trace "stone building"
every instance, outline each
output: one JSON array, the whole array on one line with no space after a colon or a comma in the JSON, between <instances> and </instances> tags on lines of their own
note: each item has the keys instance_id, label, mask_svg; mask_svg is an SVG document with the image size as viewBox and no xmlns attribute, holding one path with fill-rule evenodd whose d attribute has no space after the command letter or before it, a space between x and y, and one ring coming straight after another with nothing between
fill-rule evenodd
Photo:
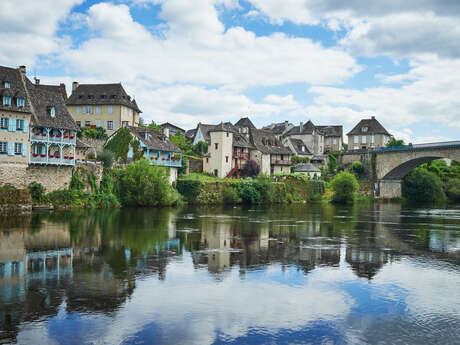
<instances>
[{"instance_id":1,"label":"stone building","mask_svg":"<svg viewBox=\"0 0 460 345\"><path fill-rule=\"evenodd\" d=\"M283 142L285 142L289 139L298 139L302 140L307 147L310 152L314 155L322 155L324 152L324 133L310 121L305 124L301 122L299 126L294 126L283 135Z\"/></svg>"},{"instance_id":2,"label":"stone building","mask_svg":"<svg viewBox=\"0 0 460 345\"><path fill-rule=\"evenodd\" d=\"M194 129L190 130L186 132L186 137L190 139L193 143L195 145L200 142L205 142L209 145L211 141L210 132L210 130L214 128L215 126L216 125L198 123L197 127Z\"/></svg>"},{"instance_id":3,"label":"stone building","mask_svg":"<svg viewBox=\"0 0 460 345\"><path fill-rule=\"evenodd\" d=\"M348 138L348 150L354 150L372 148L385 147L387 143L391 140L392 136L378 121L373 115L370 119L363 119L347 134Z\"/></svg>"},{"instance_id":4,"label":"stone building","mask_svg":"<svg viewBox=\"0 0 460 345\"><path fill-rule=\"evenodd\" d=\"M41 85L38 78L33 84L26 76L26 67L22 66L17 69L0 66L0 77L2 97L0 107L0 185L9 184L19 188L25 188L31 182L40 182L49 191L65 187L70 181L72 169L75 164L76 131L77 127L66 107L62 91L62 86Z\"/></svg>"},{"instance_id":5,"label":"stone building","mask_svg":"<svg viewBox=\"0 0 460 345\"><path fill-rule=\"evenodd\" d=\"M185 130L175 125L168 122L167 122L160 125L163 128L168 128L169 130L170 135L174 135L179 134L185 135Z\"/></svg>"},{"instance_id":6,"label":"stone building","mask_svg":"<svg viewBox=\"0 0 460 345\"><path fill-rule=\"evenodd\" d=\"M285 122L277 123L273 123L269 125L262 128L264 130L270 131L276 136L280 139L285 134L291 129L295 126L288 121L283 121Z\"/></svg>"},{"instance_id":7,"label":"stone building","mask_svg":"<svg viewBox=\"0 0 460 345\"><path fill-rule=\"evenodd\" d=\"M66 103L69 111L79 127L91 127L89 128L103 127L110 136L113 133L120 127L135 126L139 125L141 111L138 106L135 100L128 95L120 83L114 84L80 84L77 82L73 82L72 88L72 92Z\"/></svg>"},{"instance_id":8,"label":"stone building","mask_svg":"<svg viewBox=\"0 0 460 345\"><path fill-rule=\"evenodd\" d=\"M299 163L301 164L297 164L294 170L295 173L300 173L308 176L311 178L317 178L321 176L321 170L314 166L313 164L309 163Z\"/></svg>"},{"instance_id":9,"label":"stone building","mask_svg":"<svg viewBox=\"0 0 460 345\"><path fill-rule=\"evenodd\" d=\"M313 156L313 155L309 150L305 143L301 140L300 139L288 138L285 142L285 143L291 150L295 156L310 158L310 160Z\"/></svg>"},{"instance_id":10,"label":"stone building","mask_svg":"<svg viewBox=\"0 0 460 345\"><path fill-rule=\"evenodd\" d=\"M170 183L174 182L177 178L178 174L178 170L182 165L182 152L169 138L169 133L167 128L163 132L143 127L126 126L126 127L133 138L137 140L144 156L153 165L162 166L168 168L170 175L169 179ZM132 161L134 157L134 151L131 144L126 158ZM108 138L107 143L109 143L115 136L118 131Z\"/></svg>"},{"instance_id":11,"label":"stone building","mask_svg":"<svg viewBox=\"0 0 460 345\"><path fill-rule=\"evenodd\" d=\"M329 125L327 126L316 126L317 129L323 133L324 137L324 152L327 153L334 152L338 152L343 150L343 125Z\"/></svg>"}]
</instances>

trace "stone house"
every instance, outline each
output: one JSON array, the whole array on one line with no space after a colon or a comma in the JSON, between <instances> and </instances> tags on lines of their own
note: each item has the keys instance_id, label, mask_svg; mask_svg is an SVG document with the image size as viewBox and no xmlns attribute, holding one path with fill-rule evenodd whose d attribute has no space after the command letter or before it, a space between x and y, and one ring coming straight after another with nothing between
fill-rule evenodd
<instances>
[{"instance_id":1,"label":"stone house","mask_svg":"<svg viewBox=\"0 0 460 345\"><path fill-rule=\"evenodd\" d=\"M301 140L300 139L288 138L285 142L285 143L291 150L295 156L297 156L311 158L313 157L313 155L309 150L305 143Z\"/></svg>"},{"instance_id":2,"label":"stone house","mask_svg":"<svg viewBox=\"0 0 460 345\"><path fill-rule=\"evenodd\" d=\"M295 126L294 125L290 123L288 122L290 121L283 121L285 122L277 123L273 123L269 125L262 128L264 130L270 131L276 136L280 139L281 138L291 129Z\"/></svg>"},{"instance_id":3,"label":"stone house","mask_svg":"<svg viewBox=\"0 0 460 345\"><path fill-rule=\"evenodd\" d=\"M301 164L297 164L294 170L295 173L300 173L308 176L311 178L317 178L321 176L321 170L312 164L310 163L299 163Z\"/></svg>"},{"instance_id":4,"label":"stone house","mask_svg":"<svg viewBox=\"0 0 460 345\"><path fill-rule=\"evenodd\" d=\"M168 122L167 122L160 125L162 128L168 128L169 130L170 135L180 134L185 135L185 130L175 125Z\"/></svg>"},{"instance_id":5,"label":"stone house","mask_svg":"<svg viewBox=\"0 0 460 345\"><path fill-rule=\"evenodd\" d=\"M214 128L215 126L216 125L198 123L197 127L195 129L187 131L186 133L186 137L190 139L192 141L193 145L195 145L199 142L205 142L209 145L211 141L210 132L210 130Z\"/></svg>"},{"instance_id":6,"label":"stone house","mask_svg":"<svg viewBox=\"0 0 460 345\"><path fill-rule=\"evenodd\" d=\"M316 128L322 132L324 136L324 153L338 152L343 150L343 125L329 125L327 126L316 126Z\"/></svg>"},{"instance_id":7,"label":"stone house","mask_svg":"<svg viewBox=\"0 0 460 345\"><path fill-rule=\"evenodd\" d=\"M177 180L178 170L182 165L182 152L169 138L169 134L167 128L163 132L143 127L127 126L126 128L134 139L135 139L139 142L139 146L143 153L143 157L147 159L152 165L161 166L168 168L170 176L168 181L172 183ZM134 156L133 146L132 148L131 144L127 156L128 160L133 160ZM108 138L107 143L111 141L118 131L117 131Z\"/></svg>"},{"instance_id":8,"label":"stone house","mask_svg":"<svg viewBox=\"0 0 460 345\"><path fill-rule=\"evenodd\" d=\"M370 119L363 119L347 134L348 138L348 150L354 150L372 148L385 147L387 143L391 140L392 136L378 121L373 115Z\"/></svg>"},{"instance_id":9,"label":"stone house","mask_svg":"<svg viewBox=\"0 0 460 345\"><path fill-rule=\"evenodd\" d=\"M91 127L89 128L103 127L109 135L115 132L119 127L134 126L139 125L141 111L138 106L135 100L128 95L120 83L112 84L80 84L77 82L73 82L72 87L72 92L66 103L69 111L79 127Z\"/></svg>"},{"instance_id":10,"label":"stone house","mask_svg":"<svg viewBox=\"0 0 460 345\"><path fill-rule=\"evenodd\" d=\"M76 160L81 161L82 161L86 160L91 157L95 158L97 154L96 152L96 148L94 146L90 146L89 144L84 142L78 138L76 140Z\"/></svg>"},{"instance_id":11,"label":"stone house","mask_svg":"<svg viewBox=\"0 0 460 345\"><path fill-rule=\"evenodd\" d=\"M294 126L283 135L283 142L286 143L287 139L298 139L302 140L310 152L315 155L322 155L324 152L324 133L313 124L311 120L304 124L301 122L299 126Z\"/></svg>"}]
</instances>

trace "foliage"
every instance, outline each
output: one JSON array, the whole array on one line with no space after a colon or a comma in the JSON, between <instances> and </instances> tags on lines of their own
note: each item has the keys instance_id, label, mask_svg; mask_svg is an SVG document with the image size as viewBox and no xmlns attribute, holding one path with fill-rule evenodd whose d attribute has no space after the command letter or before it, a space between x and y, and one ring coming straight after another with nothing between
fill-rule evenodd
<instances>
[{"instance_id":1,"label":"foliage","mask_svg":"<svg viewBox=\"0 0 460 345\"><path fill-rule=\"evenodd\" d=\"M402 189L402 194L405 199L416 202L440 202L445 201L446 197L443 188L442 182L438 175L422 167L418 167L410 172L403 180Z\"/></svg>"},{"instance_id":2,"label":"foliage","mask_svg":"<svg viewBox=\"0 0 460 345\"><path fill-rule=\"evenodd\" d=\"M248 160L244 165L241 170L241 176L244 177L257 177L260 172L260 166L253 160Z\"/></svg>"},{"instance_id":3,"label":"foliage","mask_svg":"<svg viewBox=\"0 0 460 345\"><path fill-rule=\"evenodd\" d=\"M332 174L334 174L337 170L338 166L337 159L338 153L331 153L330 155L329 153L328 166L328 172Z\"/></svg>"},{"instance_id":4,"label":"foliage","mask_svg":"<svg viewBox=\"0 0 460 345\"><path fill-rule=\"evenodd\" d=\"M146 159L141 159L127 166L124 172L118 182L119 186L117 195L123 206L168 206L173 204L178 201L178 195L169 184L167 171L165 168L151 165Z\"/></svg>"},{"instance_id":5,"label":"foliage","mask_svg":"<svg viewBox=\"0 0 460 345\"><path fill-rule=\"evenodd\" d=\"M185 157L183 155L182 159L182 163L181 167L178 168L178 174L181 175L186 175L188 166L189 164L189 160Z\"/></svg>"},{"instance_id":6,"label":"foliage","mask_svg":"<svg viewBox=\"0 0 460 345\"><path fill-rule=\"evenodd\" d=\"M179 193L183 196L186 201L192 201L196 199L200 193L201 184L200 180L190 180L192 179L183 180L179 179L176 184L176 187Z\"/></svg>"},{"instance_id":7,"label":"foliage","mask_svg":"<svg viewBox=\"0 0 460 345\"><path fill-rule=\"evenodd\" d=\"M163 131L163 128L159 125L157 125L153 120L151 123L147 125L141 124L139 124L139 128L140 127L156 130L161 131Z\"/></svg>"},{"instance_id":8,"label":"foliage","mask_svg":"<svg viewBox=\"0 0 460 345\"><path fill-rule=\"evenodd\" d=\"M353 173L356 177L361 178L365 173L365 167L363 163L359 161L354 161L348 169L351 173Z\"/></svg>"},{"instance_id":9,"label":"foliage","mask_svg":"<svg viewBox=\"0 0 460 345\"><path fill-rule=\"evenodd\" d=\"M41 204L46 202L48 201L46 197L45 189L42 184L35 182L31 182L28 186L32 200L35 203Z\"/></svg>"},{"instance_id":10,"label":"foliage","mask_svg":"<svg viewBox=\"0 0 460 345\"><path fill-rule=\"evenodd\" d=\"M93 128L87 127L83 127L79 133L78 132L78 137L81 138L97 139L101 140L105 140L109 137L108 136L104 128L100 127Z\"/></svg>"},{"instance_id":11,"label":"foliage","mask_svg":"<svg viewBox=\"0 0 460 345\"><path fill-rule=\"evenodd\" d=\"M404 140L400 140L393 138L386 144L386 147L392 147L403 146L405 145Z\"/></svg>"},{"instance_id":12,"label":"foliage","mask_svg":"<svg viewBox=\"0 0 460 345\"><path fill-rule=\"evenodd\" d=\"M107 169L111 168L114 162L115 158L115 154L111 151L108 149L104 149L102 152L98 153L98 157L97 155L98 160L102 161L103 163L104 168Z\"/></svg>"},{"instance_id":13,"label":"foliage","mask_svg":"<svg viewBox=\"0 0 460 345\"><path fill-rule=\"evenodd\" d=\"M343 143L343 148L346 152L347 151L349 146L347 145L349 144Z\"/></svg>"},{"instance_id":14,"label":"foliage","mask_svg":"<svg viewBox=\"0 0 460 345\"><path fill-rule=\"evenodd\" d=\"M139 141L133 139L132 141L131 139L131 145L133 152L133 159L134 161L138 160L142 158L144 154L143 150L140 148L140 144Z\"/></svg>"},{"instance_id":15,"label":"foliage","mask_svg":"<svg viewBox=\"0 0 460 345\"><path fill-rule=\"evenodd\" d=\"M79 191L83 190L85 186L85 184L82 179L82 178L78 172L77 171L73 171L70 184L70 189L76 190Z\"/></svg>"},{"instance_id":16,"label":"foliage","mask_svg":"<svg viewBox=\"0 0 460 345\"><path fill-rule=\"evenodd\" d=\"M208 145L207 143L203 141L199 141L198 143L193 146L193 152L197 154L198 156L203 157L208 151Z\"/></svg>"},{"instance_id":17,"label":"foliage","mask_svg":"<svg viewBox=\"0 0 460 345\"><path fill-rule=\"evenodd\" d=\"M454 202L459 203L460 203L460 178L451 178L453 179L448 179L446 183L445 184L445 192L448 198Z\"/></svg>"},{"instance_id":18,"label":"foliage","mask_svg":"<svg viewBox=\"0 0 460 345\"><path fill-rule=\"evenodd\" d=\"M264 203L273 203L274 199L275 192L275 188L273 182L273 180L268 176L264 174L259 174L255 181L254 180L256 187L257 188L261 196L261 201Z\"/></svg>"},{"instance_id":19,"label":"foliage","mask_svg":"<svg viewBox=\"0 0 460 345\"><path fill-rule=\"evenodd\" d=\"M131 142L133 138L131 134L127 128L120 128L111 138L104 147L114 153L115 159L121 159L125 164L127 161L127 156Z\"/></svg>"},{"instance_id":20,"label":"foliage","mask_svg":"<svg viewBox=\"0 0 460 345\"><path fill-rule=\"evenodd\" d=\"M243 202L247 204L259 204L263 202L262 196L259 189L258 189L254 183L248 181L247 183L246 181L240 185L240 187L239 194Z\"/></svg>"},{"instance_id":21,"label":"foliage","mask_svg":"<svg viewBox=\"0 0 460 345\"><path fill-rule=\"evenodd\" d=\"M237 189L232 186L225 186L222 192L223 200L225 204L240 204L242 201L237 190Z\"/></svg>"},{"instance_id":22,"label":"foliage","mask_svg":"<svg viewBox=\"0 0 460 345\"><path fill-rule=\"evenodd\" d=\"M294 164L304 163L308 163L310 159L309 157L296 156L292 156L291 161Z\"/></svg>"},{"instance_id":23,"label":"foliage","mask_svg":"<svg viewBox=\"0 0 460 345\"><path fill-rule=\"evenodd\" d=\"M333 202L338 203L346 203L354 201L354 200L359 189L359 185L357 180L355 176L349 172L343 171L335 176L331 182L331 186L334 193L332 199Z\"/></svg>"},{"instance_id":24,"label":"foliage","mask_svg":"<svg viewBox=\"0 0 460 345\"><path fill-rule=\"evenodd\" d=\"M188 155L203 157L203 155L207 153L208 145L206 142L200 142L195 145L192 144L184 135L180 133L176 133L175 135L170 136L170 140L178 147L182 150L181 151Z\"/></svg>"}]
</instances>

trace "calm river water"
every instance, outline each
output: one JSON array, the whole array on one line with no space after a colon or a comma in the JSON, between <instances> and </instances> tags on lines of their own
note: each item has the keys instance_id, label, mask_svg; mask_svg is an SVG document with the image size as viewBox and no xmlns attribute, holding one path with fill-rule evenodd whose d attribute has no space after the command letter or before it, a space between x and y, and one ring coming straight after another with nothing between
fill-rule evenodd
<instances>
[{"instance_id":1,"label":"calm river water","mask_svg":"<svg viewBox=\"0 0 460 345\"><path fill-rule=\"evenodd\" d=\"M445 209L405 208L400 205L388 204L339 208L331 205L296 206L269 208L210 208L98 210L57 213L37 213L28 216L0 217L0 343L39 344L347 344L460 344L460 206Z\"/></svg>"}]
</instances>

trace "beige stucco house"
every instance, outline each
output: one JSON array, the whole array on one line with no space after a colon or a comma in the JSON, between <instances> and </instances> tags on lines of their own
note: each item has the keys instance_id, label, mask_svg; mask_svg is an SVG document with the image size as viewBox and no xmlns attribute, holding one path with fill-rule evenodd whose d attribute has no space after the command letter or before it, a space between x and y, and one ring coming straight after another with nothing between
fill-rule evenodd
<instances>
[{"instance_id":1,"label":"beige stucco house","mask_svg":"<svg viewBox=\"0 0 460 345\"><path fill-rule=\"evenodd\" d=\"M324 136L324 153L338 152L343 150L343 125L328 125L326 126L316 126L316 128L322 132Z\"/></svg>"},{"instance_id":2,"label":"beige stucco house","mask_svg":"<svg viewBox=\"0 0 460 345\"><path fill-rule=\"evenodd\" d=\"M122 127L139 125L141 111L137 105L136 101L128 95L121 84L81 84L74 82L72 86L72 93L66 103L69 111L79 127L92 127L90 128L103 127L107 132L109 136L118 129Z\"/></svg>"},{"instance_id":3,"label":"beige stucco house","mask_svg":"<svg viewBox=\"0 0 460 345\"><path fill-rule=\"evenodd\" d=\"M373 115L370 119L363 119L347 134L348 138L348 150L354 150L372 148L385 147L387 143L391 140L392 136L377 120Z\"/></svg>"}]
</instances>

